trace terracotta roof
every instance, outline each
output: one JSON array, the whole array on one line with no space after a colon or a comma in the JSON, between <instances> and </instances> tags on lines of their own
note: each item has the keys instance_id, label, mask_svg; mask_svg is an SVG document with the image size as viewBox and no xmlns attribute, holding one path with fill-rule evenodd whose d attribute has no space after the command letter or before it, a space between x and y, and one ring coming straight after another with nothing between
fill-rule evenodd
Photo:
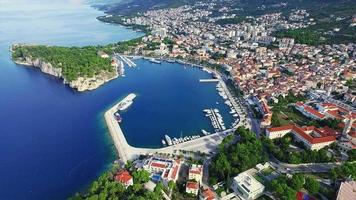
<instances>
[{"instance_id":1,"label":"terracotta roof","mask_svg":"<svg viewBox=\"0 0 356 200\"><path fill-rule=\"evenodd\" d=\"M153 162L152 161L151 166L161 168L166 168L166 165L164 164L159 163L155 162Z\"/></svg>"},{"instance_id":2,"label":"terracotta roof","mask_svg":"<svg viewBox=\"0 0 356 200\"><path fill-rule=\"evenodd\" d=\"M186 187L187 188L194 189L198 189L199 188L199 184L196 182L187 182Z\"/></svg>"},{"instance_id":3,"label":"terracotta roof","mask_svg":"<svg viewBox=\"0 0 356 200\"><path fill-rule=\"evenodd\" d=\"M293 129L294 125L284 125L286 126L276 127L269 128L267 129L269 132L273 132L282 131L289 130Z\"/></svg>"},{"instance_id":4,"label":"terracotta roof","mask_svg":"<svg viewBox=\"0 0 356 200\"><path fill-rule=\"evenodd\" d=\"M309 106L306 106L305 104L304 109L305 111L319 118L324 118L325 116L325 115L320 113L320 112Z\"/></svg>"},{"instance_id":5,"label":"terracotta roof","mask_svg":"<svg viewBox=\"0 0 356 200\"><path fill-rule=\"evenodd\" d=\"M351 131L348 133L351 137L356 138L356 131Z\"/></svg>"},{"instance_id":6,"label":"terracotta roof","mask_svg":"<svg viewBox=\"0 0 356 200\"><path fill-rule=\"evenodd\" d=\"M275 132L279 131L290 130L299 135L308 141L309 143L314 144L328 142L335 141L336 137L335 136L339 134L338 132L328 127L325 127L320 129L313 126L305 127L301 127L303 128L293 125L285 125L287 126L275 127L266 129L270 132ZM321 137L314 137L307 133L305 132L313 131L317 132L320 136Z\"/></svg>"},{"instance_id":7,"label":"terracotta roof","mask_svg":"<svg viewBox=\"0 0 356 200\"><path fill-rule=\"evenodd\" d=\"M178 167L180 166L176 165L174 168L172 173L171 176L172 179L175 179L178 171Z\"/></svg>"},{"instance_id":8,"label":"terracotta roof","mask_svg":"<svg viewBox=\"0 0 356 200\"><path fill-rule=\"evenodd\" d=\"M203 195L204 199L208 200L212 200L215 199L215 195L213 191L209 188L208 188L203 191Z\"/></svg>"},{"instance_id":9,"label":"terracotta roof","mask_svg":"<svg viewBox=\"0 0 356 200\"><path fill-rule=\"evenodd\" d=\"M127 170L121 170L116 174L115 179L115 180L125 184L125 183L129 182L132 178L132 177Z\"/></svg>"}]
</instances>

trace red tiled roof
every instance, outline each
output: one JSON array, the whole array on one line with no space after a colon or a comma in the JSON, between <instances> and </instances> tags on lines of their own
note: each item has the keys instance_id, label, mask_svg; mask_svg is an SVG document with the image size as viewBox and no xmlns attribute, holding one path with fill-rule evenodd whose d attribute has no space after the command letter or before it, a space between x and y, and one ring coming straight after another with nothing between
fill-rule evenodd
<instances>
[{"instance_id":1,"label":"red tiled roof","mask_svg":"<svg viewBox=\"0 0 356 200\"><path fill-rule=\"evenodd\" d=\"M150 164L152 165L150 166L161 168L166 168L166 165L164 164L154 162Z\"/></svg>"},{"instance_id":2,"label":"red tiled roof","mask_svg":"<svg viewBox=\"0 0 356 200\"><path fill-rule=\"evenodd\" d=\"M176 165L174 168L172 173L171 176L172 179L175 179L178 171L178 167L180 166Z\"/></svg>"},{"instance_id":3,"label":"red tiled roof","mask_svg":"<svg viewBox=\"0 0 356 200\"><path fill-rule=\"evenodd\" d=\"M201 169L195 169L193 170L189 170L189 173L197 174L201 174Z\"/></svg>"},{"instance_id":4,"label":"red tiled roof","mask_svg":"<svg viewBox=\"0 0 356 200\"><path fill-rule=\"evenodd\" d=\"M293 129L294 125L284 125L286 126L276 127L268 128L267 130L270 132L275 132L280 131L289 130Z\"/></svg>"},{"instance_id":5,"label":"red tiled roof","mask_svg":"<svg viewBox=\"0 0 356 200\"><path fill-rule=\"evenodd\" d=\"M356 131L351 131L348 133L351 137L356 138Z\"/></svg>"},{"instance_id":6,"label":"red tiled roof","mask_svg":"<svg viewBox=\"0 0 356 200\"><path fill-rule=\"evenodd\" d=\"M287 126L275 127L267 129L268 131L273 132L288 130L292 130L294 133L299 135L308 141L309 143L314 144L328 142L335 141L336 139L336 137L335 136L339 134L338 132L328 127L325 127L321 129L319 129L313 126L305 127L302 128L294 125L285 125ZM321 137L314 137L306 133L306 131L313 131L317 132L320 136Z\"/></svg>"},{"instance_id":7,"label":"red tiled roof","mask_svg":"<svg viewBox=\"0 0 356 200\"><path fill-rule=\"evenodd\" d=\"M297 101L296 106L300 106L300 107L304 105L304 103L302 102L298 102Z\"/></svg>"},{"instance_id":8,"label":"red tiled roof","mask_svg":"<svg viewBox=\"0 0 356 200\"><path fill-rule=\"evenodd\" d=\"M313 137L310 135L306 133L300 128L296 126L294 126L293 131L308 141L309 143L314 144L328 142L334 141L336 140L335 136Z\"/></svg>"},{"instance_id":9,"label":"red tiled roof","mask_svg":"<svg viewBox=\"0 0 356 200\"><path fill-rule=\"evenodd\" d=\"M132 178L132 177L129 173L129 172L125 170L121 170L116 174L115 179L115 180L121 182L121 183L125 183L129 182Z\"/></svg>"},{"instance_id":10,"label":"red tiled roof","mask_svg":"<svg viewBox=\"0 0 356 200\"><path fill-rule=\"evenodd\" d=\"M187 182L186 187L192 189L198 189L199 188L199 184L196 182Z\"/></svg>"},{"instance_id":11,"label":"red tiled roof","mask_svg":"<svg viewBox=\"0 0 356 200\"><path fill-rule=\"evenodd\" d=\"M326 116L320 113L320 112L309 106L306 106L305 104L304 109L305 111L319 118L323 118Z\"/></svg>"},{"instance_id":12,"label":"red tiled roof","mask_svg":"<svg viewBox=\"0 0 356 200\"><path fill-rule=\"evenodd\" d=\"M204 190L203 193L203 197L207 200L211 200L215 199L215 195L213 191L209 188L208 188Z\"/></svg>"}]
</instances>

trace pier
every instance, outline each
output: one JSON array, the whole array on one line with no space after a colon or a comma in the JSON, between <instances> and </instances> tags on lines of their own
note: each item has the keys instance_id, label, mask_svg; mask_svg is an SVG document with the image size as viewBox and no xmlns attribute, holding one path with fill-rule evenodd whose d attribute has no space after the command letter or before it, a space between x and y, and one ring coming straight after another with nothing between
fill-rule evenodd
<instances>
[{"instance_id":1,"label":"pier","mask_svg":"<svg viewBox=\"0 0 356 200\"><path fill-rule=\"evenodd\" d=\"M219 82L219 79L199 79L199 82Z\"/></svg>"},{"instance_id":2,"label":"pier","mask_svg":"<svg viewBox=\"0 0 356 200\"><path fill-rule=\"evenodd\" d=\"M137 65L132 61L130 59L123 55L117 54L119 53L114 53L114 55L117 59L118 58L124 62L130 67L136 67Z\"/></svg>"}]
</instances>

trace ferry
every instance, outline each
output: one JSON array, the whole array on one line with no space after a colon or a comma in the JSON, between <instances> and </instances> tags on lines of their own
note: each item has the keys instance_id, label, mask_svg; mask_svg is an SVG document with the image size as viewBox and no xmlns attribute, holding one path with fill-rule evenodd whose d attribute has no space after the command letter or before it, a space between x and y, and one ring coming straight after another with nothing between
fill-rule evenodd
<instances>
[{"instance_id":1,"label":"ferry","mask_svg":"<svg viewBox=\"0 0 356 200\"><path fill-rule=\"evenodd\" d=\"M173 144L171 138L167 135L165 135L165 140L166 140L168 145L172 145Z\"/></svg>"},{"instance_id":2,"label":"ferry","mask_svg":"<svg viewBox=\"0 0 356 200\"><path fill-rule=\"evenodd\" d=\"M128 107L132 105L133 101L133 100L136 96L136 95L132 93L130 94L122 100L118 106L118 110L123 111L127 109Z\"/></svg>"},{"instance_id":3,"label":"ferry","mask_svg":"<svg viewBox=\"0 0 356 200\"><path fill-rule=\"evenodd\" d=\"M118 123L121 123L122 121L122 119L119 113L117 112L115 113L114 114L115 118Z\"/></svg>"}]
</instances>

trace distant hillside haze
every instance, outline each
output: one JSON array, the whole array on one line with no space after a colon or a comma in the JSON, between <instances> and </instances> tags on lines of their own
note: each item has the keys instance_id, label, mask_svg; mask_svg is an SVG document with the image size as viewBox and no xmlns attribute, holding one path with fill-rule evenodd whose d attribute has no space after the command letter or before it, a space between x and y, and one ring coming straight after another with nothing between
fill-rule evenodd
<instances>
[{"instance_id":1,"label":"distant hillside haze","mask_svg":"<svg viewBox=\"0 0 356 200\"><path fill-rule=\"evenodd\" d=\"M356 3L354 0L282 0L222 0L218 1L214 1L217 7L227 6L239 8L243 8L243 15L250 15L263 14L271 12L284 12L296 8L312 10L316 9L320 9L325 7L351 3L350 4L352 5ZM148 10L175 7L188 4L192 4L196 2L203 2L208 3L213 1L209 0L200 1L196 0L107 0L109 1L101 0L90 0L95 6L109 14L128 15L136 14L138 12L144 12Z\"/></svg>"}]
</instances>

